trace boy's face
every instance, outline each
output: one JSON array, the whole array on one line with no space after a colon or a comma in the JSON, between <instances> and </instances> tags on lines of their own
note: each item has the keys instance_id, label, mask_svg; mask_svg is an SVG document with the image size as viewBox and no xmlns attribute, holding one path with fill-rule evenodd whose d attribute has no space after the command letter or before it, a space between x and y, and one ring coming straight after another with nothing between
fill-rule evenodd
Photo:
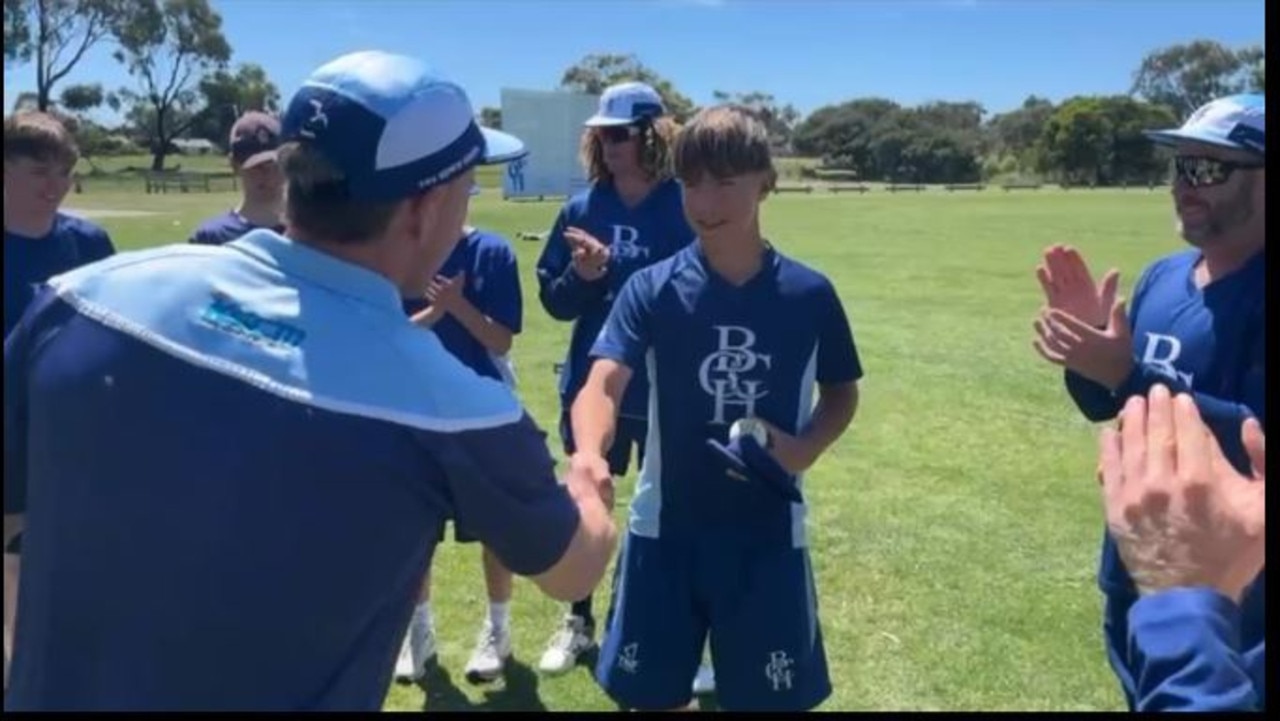
<instances>
[{"instance_id":1,"label":"boy's face","mask_svg":"<svg viewBox=\"0 0 1280 721\"><path fill-rule=\"evenodd\" d=\"M760 202L764 197L767 185L767 173L755 172L718 179L706 172L697 178L686 179L682 182L685 214L697 234L702 238L733 237L753 232Z\"/></svg>"},{"instance_id":2,"label":"boy's face","mask_svg":"<svg viewBox=\"0 0 1280 721\"><path fill-rule=\"evenodd\" d=\"M593 130L601 145L603 158L606 166L613 175L627 175L639 168L640 128L636 125L627 125L597 128Z\"/></svg>"},{"instance_id":3,"label":"boy's face","mask_svg":"<svg viewBox=\"0 0 1280 721\"><path fill-rule=\"evenodd\" d=\"M39 160L32 158L21 157L4 160L4 195L6 205L11 204L24 213L54 215L72 186L72 166L52 160Z\"/></svg>"}]
</instances>

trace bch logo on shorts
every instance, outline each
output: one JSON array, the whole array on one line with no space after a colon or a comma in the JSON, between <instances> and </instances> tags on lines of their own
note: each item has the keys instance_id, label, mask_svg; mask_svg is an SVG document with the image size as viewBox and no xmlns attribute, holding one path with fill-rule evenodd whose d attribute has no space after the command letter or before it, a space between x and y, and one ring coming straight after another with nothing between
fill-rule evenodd
<instances>
[{"instance_id":1,"label":"bch logo on shorts","mask_svg":"<svg viewBox=\"0 0 1280 721\"><path fill-rule=\"evenodd\" d=\"M632 674L637 673L639 664L638 653L638 643L632 643L623 647L617 662L619 669L627 673Z\"/></svg>"},{"instance_id":2,"label":"bch logo on shorts","mask_svg":"<svg viewBox=\"0 0 1280 721\"><path fill-rule=\"evenodd\" d=\"M774 692L792 689L794 660L789 657L785 651L775 651L770 654L770 659L765 668L765 674L772 686Z\"/></svg>"}]
</instances>

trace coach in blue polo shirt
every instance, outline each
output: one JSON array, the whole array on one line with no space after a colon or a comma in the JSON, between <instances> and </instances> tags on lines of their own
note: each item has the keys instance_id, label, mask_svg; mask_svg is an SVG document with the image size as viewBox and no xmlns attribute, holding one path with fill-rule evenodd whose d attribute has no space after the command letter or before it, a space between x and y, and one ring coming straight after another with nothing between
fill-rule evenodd
<instances>
[{"instance_id":1,"label":"coach in blue polo shirt","mask_svg":"<svg viewBox=\"0 0 1280 721\"><path fill-rule=\"evenodd\" d=\"M21 321L5 347L5 539L25 525L15 650L6 710L380 709L419 583L446 518L457 518L512 569L560 600L580 599L598 583L615 543L615 531L595 485L577 480L558 486L544 438L503 383L477 375L404 316L400 297L425 286L457 243L477 163L512 157L516 139L479 129L466 93L410 58L364 51L339 58L318 69L292 99L284 118L280 161L287 179L287 232L258 230L219 248L181 245L120 256L56 278Z\"/></svg>"}]
</instances>

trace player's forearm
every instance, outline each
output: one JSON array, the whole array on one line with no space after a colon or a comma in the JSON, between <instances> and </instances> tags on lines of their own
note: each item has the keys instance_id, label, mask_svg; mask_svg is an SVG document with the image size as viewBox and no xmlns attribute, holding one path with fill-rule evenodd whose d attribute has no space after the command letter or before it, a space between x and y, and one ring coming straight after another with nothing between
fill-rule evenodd
<instances>
[{"instance_id":1,"label":"player's forearm","mask_svg":"<svg viewBox=\"0 0 1280 721\"><path fill-rule=\"evenodd\" d=\"M505 355L512 349L513 335L509 329L480 312L472 303L463 298L452 313L459 322L474 338L490 352L497 355Z\"/></svg>"},{"instance_id":2,"label":"player's forearm","mask_svg":"<svg viewBox=\"0 0 1280 721\"><path fill-rule=\"evenodd\" d=\"M3 647L4 659L3 678L4 688L7 693L14 632L16 625L16 611L20 577L20 565L21 557L15 554L4 553L4 582L3 597L4 629ZM8 541L6 537L6 547Z\"/></svg>"},{"instance_id":3,"label":"player's forearm","mask_svg":"<svg viewBox=\"0 0 1280 721\"><path fill-rule=\"evenodd\" d=\"M804 451L803 468L808 468L842 435L851 423L856 411L858 400L858 389L855 383L820 388L820 397L809 423L799 431L798 438Z\"/></svg>"},{"instance_id":4,"label":"player's forearm","mask_svg":"<svg viewBox=\"0 0 1280 721\"><path fill-rule=\"evenodd\" d=\"M579 276L570 262L563 270L544 272L541 268L539 272L540 289L539 298L544 308L553 318L563 321L575 320L603 298L606 284L602 281L586 281Z\"/></svg>"},{"instance_id":5,"label":"player's forearm","mask_svg":"<svg viewBox=\"0 0 1280 721\"><path fill-rule=\"evenodd\" d=\"M546 593L561 602L575 602L589 595L598 585L616 548L617 530L609 510L602 500L598 489L570 475L567 479L567 490L579 511L579 525L564 555L552 569L531 579Z\"/></svg>"},{"instance_id":6,"label":"player's forearm","mask_svg":"<svg viewBox=\"0 0 1280 721\"><path fill-rule=\"evenodd\" d=\"M21 514L5 514L3 521L3 546L7 549L9 545L22 531L25 524L25 515Z\"/></svg>"},{"instance_id":7,"label":"player's forearm","mask_svg":"<svg viewBox=\"0 0 1280 721\"><path fill-rule=\"evenodd\" d=\"M612 397L607 391L602 381L593 373L579 392L571 408L571 424L576 451L595 453L604 456L612 445L619 406L618 398Z\"/></svg>"},{"instance_id":8,"label":"player's forearm","mask_svg":"<svg viewBox=\"0 0 1280 721\"><path fill-rule=\"evenodd\" d=\"M434 304L412 316L410 321L424 328L430 329L441 319L447 314L438 305Z\"/></svg>"}]
</instances>

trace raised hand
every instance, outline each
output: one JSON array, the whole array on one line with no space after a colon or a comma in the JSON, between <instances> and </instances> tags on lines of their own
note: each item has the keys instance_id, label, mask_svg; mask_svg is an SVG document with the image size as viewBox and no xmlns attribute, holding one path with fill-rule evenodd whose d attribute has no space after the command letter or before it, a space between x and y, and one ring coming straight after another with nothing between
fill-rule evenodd
<instances>
[{"instance_id":1,"label":"raised hand","mask_svg":"<svg viewBox=\"0 0 1280 721\"><path fill-rule=\"evenodd\" d=\"M1119 278L1119 271L1113 268L1105 274L1100 285L1096 284L1088 267L1080 253L1074 247L1055 245L1044 251L1043 262L1036 268L1036 274L1045 295L1049 308L1065 312L1094 327L1103 327L1107 322L1108 315L1115 302Z\"/></svg>"},{"instance_id":2,"label":"raised hand","mask_svg":"<svg viewBox=\"0 0 1280 721\"><path fill-rule=\"evenodd\" d=\"M464 300L463 291L466 285L466 272L460 272L452 278L438 275L429 285L426 292L426 296L433 306L439 307L444 312L454 312Z\"/></svg>"},{"instance_id":3,"label":"raised hand","mask_svg":"<svg viewBox=\"0 0 1280 721\"><path fill-rule=\"evenodd\" d=\"M1104 323L1096 326L1061 309L1044 308L1034 322L1036 334L1032 344L1041 356L1052 363L1059 365L1114 391L1121 386L1133 369L1132 335L1123 299L1114 302Z\"/></svg>"},{"instance_id":4,"label":"raised hand","mask_svg":"<svg viewBox=\"0 0 1280 721\"><path fill-rule=\"evenodd\" d=\"M1242 426L1243 440L1253 465L1252 477L1241 476L1232 466L1202 420L1193 399L1184 393L1172 398L1166 386L1155 385L1147 398L1131 397L1120 417L1120 430L1107 429L1102 432L1099 471L1108 527L1121 557L1140 592L1150 593L1173 588L1212 587L1238 602L1245 589L1265 566L1265 439L1258 421L1249 418Z\"/></svg>"},{"instance_id":5,"label":"raised hand","mask_svg":"<svg viewBox=\"0 0 1280 721\"><path fill-rule=\"evenodd\" d=\"M608 247L592 235L577 227L570 227L565 230L565 239L570 245L574 270L583 280L594 281L599 279L607 273L610 252Z\"/></svg>"}]
</instances>

